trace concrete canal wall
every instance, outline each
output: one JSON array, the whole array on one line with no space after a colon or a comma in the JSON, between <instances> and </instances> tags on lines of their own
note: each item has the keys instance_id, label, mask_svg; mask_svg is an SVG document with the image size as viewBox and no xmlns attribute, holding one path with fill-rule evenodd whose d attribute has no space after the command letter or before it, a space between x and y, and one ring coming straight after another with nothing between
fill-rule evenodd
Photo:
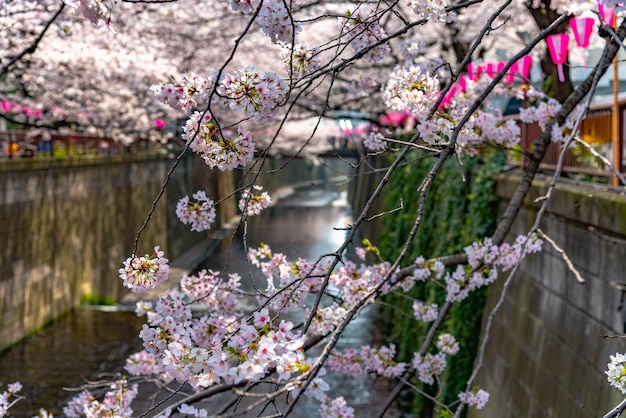
<instances>
[{"instance_id":1,"label":"concrete canal wall","mask_svg":"<svg viewBox=\"0 0 626 418\"><path fill-rule=\"evenodd\" d=\"M132 253L136 233L143 222L173 162L172 157L128 155L124 156L65 159L2 161L0 166L0 350L85 300L117 300L126 293L117 274L123 260ZM138 254L144 254L159 244L171 261L207 235L193 232L176 220L174 210L179 197L203 189L215 200L229 195L234 189L233 174L208 169L201 159L191 155L182 159L146 230L142 234ZM231 199L219 207L216 227L233 217L237 211Z\"/></svg>"},{"instance_id":2,"label":"concrete canal wall","mask_svg":"<svg viewBox=\"0 0 626 418\"><path fill-rule=\"evenodd\" d=\"M550 202L541 227L569 256L586 281L583 285L578 283L560 255L546 243L543 253L528 256L513 279L493 324L483 366L475 382L491 393L490 401L483 411L470 411L469 417L566 417L570 418L602 416L622 399L620 392L610 387L604 373L611 354L626 351L626 342L621 339L602 338L601 335L626 334L623 311L618 311L623 292L617 287L626 283L626 196L581 184L569 184L560 182ZM512 231L512 237L526 232L535 221L539 205L535 199L545 194L549 179L538 179L528 196ZM499 178L498 190L503 208L511 197L519 180L514 174ZM502 277L490 288L485 316L498 301L504 281Z\"/></svg>"}]
</instances>

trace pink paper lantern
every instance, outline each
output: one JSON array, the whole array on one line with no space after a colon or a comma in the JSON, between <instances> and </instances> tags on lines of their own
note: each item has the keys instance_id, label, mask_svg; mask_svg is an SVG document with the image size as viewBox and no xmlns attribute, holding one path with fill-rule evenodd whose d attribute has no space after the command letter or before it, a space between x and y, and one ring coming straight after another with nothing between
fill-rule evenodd
<instances>
[{"instance_id":1,"label":"pink paper lantern","mask_svg":"<svg viewBox=\"0 0 626 418\"><path fill-rule=\"evenodd\" d=\"M495 74L495 68L494 63L487 63L486 66L486 72L489 77L494 78Z\"/></svg>"},{"instance_id":2,"label":"pink paper lantern","mask_svg":"<svg viewBox=\"0 0 626 418\"><path fill-rule=\"evenodd\" d=\"M469 79L473 81L477 81L479 78L481 73L484 71L482 66L471 63L469 63L468 66L468 73L467 75Z\"/></svg>"},{"instance_id":3,"label":"pink paper lantern","mask_svg":"<svg viewBox=\"0 0 626 418\"><path fill-rule=\"evenodd\" d=\"M571 27L574 35L575 40L578 46L582 48L587 48L589 45L590 39L593 29L594 23L594 19L589 17L584 18L582 17L575 17L569 21Z\"/></svg>"},{"instance_id":4,"label":"pink paper lantern","mask_svg":"<svg viewBox=\"0 0 626 418\"><path fill-rule=\"evenodd\" d=\"M501 61L497 63L497 73L498 73L502 72L507 62Z\"/></svg>"},{"instance_id":5,"label":"pink paper lantern","mask_svg":"<svg viewBox=\"0 0 626 418\"><path fill-rule=\"evenodd\" d=\"M523 57L518 61L521 75L522 75L525 84L527 81L530 77L530 73L532 65L532 57L529 55L527 55Z\"/></svg>"},{"instance_id":6,"label":"pink paper lantern","mask_svg":"<svg viewBox=\"0 0 626 418\"><path fill-rule=\"evenodd\" d=\"M505 79L510 86L514 81L515 77L516 74L520 72L518 62L514 62L507 73L505 77Z\"/></svg>"},{"instance_id":7,"label":"pink paper lantern","mask_svg":"<svg viewBox=\"0 0 626 418\"><path fill-rule=\"evenodd\" d=\"M448 92L443 98L439 108L442 109L450 103L452 102L452 98L453 98L457 91L457 83L453 84Z\"/></svg>"},{"instance_id":8,"label":"pink paper lantern","mask_svg":"<svg viewBox=\"0 0 626 418\"><path fill-rule=\"evenodd\" d=\"M606 23L610 26L613 27L615 23L615 19L614 8L609 8L605 6L598 1L598 10L603 23L604 22Z\"/></svg>"},{"instance_id":9,"label":"pink paper lantern","mask_svg":"<svg viewBox=\"0 0 626 418\"><path fill-rule=\"evenodd\" d=\"M565 80L563 69L563 64L567 61L567 56L569 40L569 35L565 34L555 34L547 37L546 41L548 45L551 57L554 63L557 64L559 81L564 82Z\"/></svg>"},{"instance_id":10,"label":"pink paper lantern","mask_svg":"<svg viewBox=\"0 0 626 418\"><path fill-rule=\"evenodd\" d=\"M164 120L160 119L155 119L154 121L154 125L158 130L163 129L166 127L166 123Z\"/></svg>"},{"instance_id":11,"label":"pink paper lantern","mask_svg":"<svg viewBox=\"0 0 626 418\"><path fill-rule=\"evenodd\" d=\"M467 87L467 81L465 76L460 76L458 80L458 82L461 92L465 92Z\"/></svg>"},{"instance_id":12,"label":"pink paper lantern","mask_svg":"<svg viewBox=\"0 0 626 418\"><path fill-rule=\"evenodd\" d=\"M594 23L594 19L589 17L586 18L578 17L570 20L569 22L573 32L575 40L578 46L586 49L589 45L590 39L593 29ZM586 51L583 55L583 66L586 67L587 63Z\"/></svg>"},{"instance_id":13,"label":"pink paper lantern","mask_svg":"<svg viewBox=\"0 0 626 418\"><path fill-rule=\"evenodd\" d=\"M404 112L390 112L388 116L389 117L389 121L392 126L400 126L403 122L405 118L405 116Z\"/></svg>"}]
</instances>

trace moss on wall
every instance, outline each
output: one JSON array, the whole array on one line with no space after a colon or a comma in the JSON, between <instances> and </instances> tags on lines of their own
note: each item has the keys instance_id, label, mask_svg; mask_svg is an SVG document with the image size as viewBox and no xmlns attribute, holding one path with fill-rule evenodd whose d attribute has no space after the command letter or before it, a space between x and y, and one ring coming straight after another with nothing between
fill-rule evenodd
<instances>
[{"instance_id":1,"label":"moss on wall","mask_svg":"<svg viewBox=\"0 0 626 418\"><path fill-rule=\"evenodd\" d=\"M454 158L447 161L433 183L426 198L426 210L416 239L405 262L410 263L418 256L430 257L458 253L467 245L492 233L496 225L498 200L495 193L496 175L501 171L505 161L504 155L498 152L491 152L480 157L464 158L461 165ZM398 207L401 199L404 205L402 210L384 218L379 247L384 259L394 259L399 253L415 220L418 206L418 194L416 190L435 162L430 155L414 151L407 158L405 163L391 178L385 195L384 210L390 210ZM483 306L486 298L486 289L474 292L465 300L452 308L442 330L454 334L461 348L458 354L449 358L446 371L441 377L441 398L444 403L455 402L471 372L479 338ZM384 307L382 311L383 320L391 331L390 341L397 345L400 360L410 362L414 351L419 348L427 331L427 326L412 319L412 300L402 295L389 295L386 301L397 308ZM433 283L417 284L410 293L410 297L441 305L445 297L444 289ZM412 399L402 401L412 403L410 414L414 416L429 417L434 415L434 406L420 395ZM429 394L435 394L438 388L415 383ZM397 306L406 314L398 315Z\"/></svg>"},{"instance_id":2,"label":"moss on wall","mask_svg":"<svg viewBox=\"0 0 626 418\"><path fill-rule=\"evenodd\" d=\"M4 245L0 245L0 348L10 344L82 302L112 303L128 292L117 277L122 261L132 253L136 234L146 217L173 161L165 156L138 155L66 159L0 161L0 234ZM149 225L142 234L138 249L139 255L150 251L158 244L171 261L207 235L191 231L176 219L174 211L178 198L204 188L215 200L231 195L234 187L232 174L209 169L201 159L194 155L186 155L172 176L166 193L158 203ZM220 205L221 216L214 227L220 227L224 217L233 215L236 209L234 199Z\"/></svg>"}]
</instances>

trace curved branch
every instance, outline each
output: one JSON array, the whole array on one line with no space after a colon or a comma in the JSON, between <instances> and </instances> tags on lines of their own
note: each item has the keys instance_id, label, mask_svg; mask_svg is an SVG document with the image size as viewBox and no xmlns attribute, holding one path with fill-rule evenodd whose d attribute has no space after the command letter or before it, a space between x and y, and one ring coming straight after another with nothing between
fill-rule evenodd
<instances>
[{"instance_id":1,"label":"curved branch","mask_svg":"<svg viewBox=\"0 0 626 418\"><path fill-rule=\"evenodd\" d=\"M65 8L65 3L61 1L61 4L59 8L52 17L46 24L43 29L34 41L26 48L21 52L15 56L5 65L0 69L0 78L7 74L10 68L14 65L26 55L31 54L35 52L39 44L48 30L52 24L58 17Z\"/></svg>"}]
</instances>

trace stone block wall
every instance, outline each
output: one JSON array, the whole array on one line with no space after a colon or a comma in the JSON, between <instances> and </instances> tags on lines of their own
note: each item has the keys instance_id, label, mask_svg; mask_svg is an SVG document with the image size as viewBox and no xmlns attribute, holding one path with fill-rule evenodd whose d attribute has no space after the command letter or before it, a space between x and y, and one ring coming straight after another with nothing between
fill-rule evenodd
<instances>
[{"instance_id":1,"label":"stone block wall","mask_svg":"<svg viewBox=\"0 0 626 418\"><path fill-rule=\"evenodd\" d=\"M491 393L490 401L483 411L470 410L469 417L566 417L570 418L603 416L623 398L620 392L609 386L605 373L610 354L626 351L626 340L601 337L626 333L622 311L618 310L622 296L619 284L626 284L626 196L589 185L559 182L541 224L541 229L565 251L586 281L580 285L561 257L549 244L544 243L544 252L528 256L511 281L502 305L495 317L489 337L484 364L475 383ZM511 237L526 233L535 221L539 204L534 200L546 193L549 178L536 181L515 223ZM503 207L511 197L520 179L515 174L500 177L498 188ZM491 286L483 321L502 295L505 276Z\"/></svg>"},{"instance_id":2,"label":"stone block wall","mask_svg":"<svg viewBox=\"0 0 626 418\"><path fill-rule=\"evenodd\" d=\"M0 349L16 341L86 299L117 300L127 292L117 275L123 260L132 254L135 237L160 189L173 161L168 157L131 155L85 159L65 159L6 161L0 163ZM173 259L207 235L191 231L175 219L174 209L179 198L202 188L216 200L233 191L233 175L209 170L202 160L192 155L184 158L172 176L169 185L139 243L138 254L150 252L155 245L160 245L168 258ZM234 204L221 207L220 222L235 214Z\"/></svg>"}]
</instances>

